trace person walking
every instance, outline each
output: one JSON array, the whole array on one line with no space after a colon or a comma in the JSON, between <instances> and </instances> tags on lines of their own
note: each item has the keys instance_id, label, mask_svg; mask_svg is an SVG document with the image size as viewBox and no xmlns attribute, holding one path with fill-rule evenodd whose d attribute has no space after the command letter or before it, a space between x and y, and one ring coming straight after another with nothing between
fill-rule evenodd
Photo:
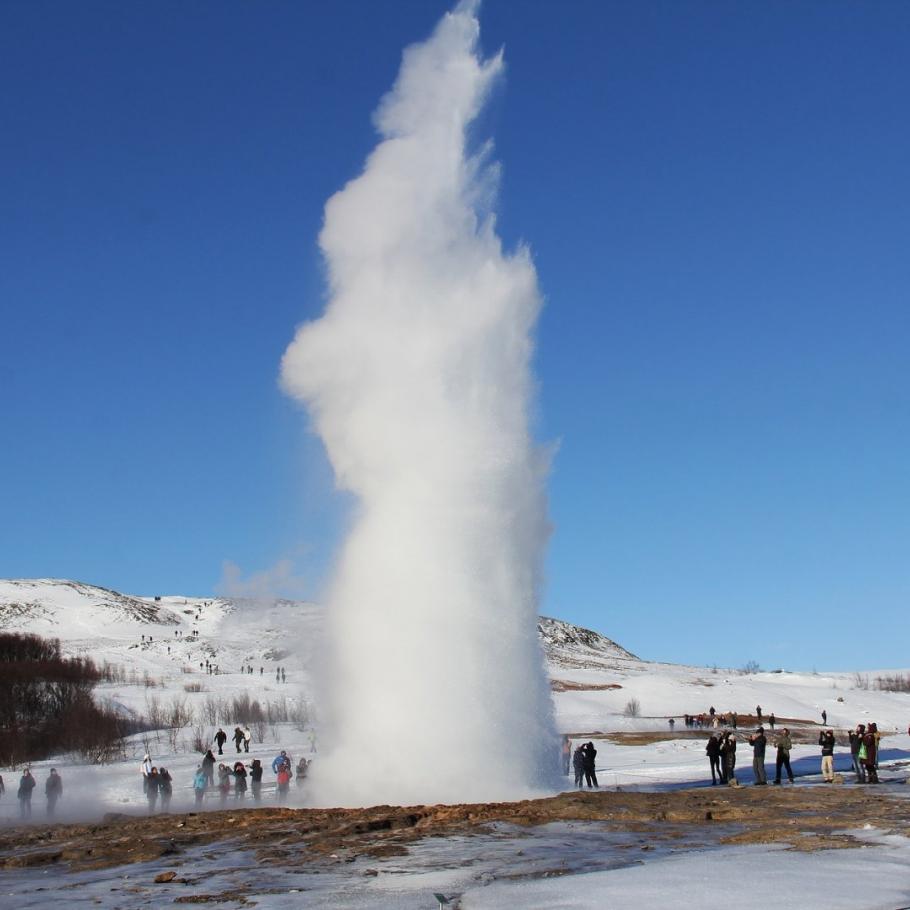
<instances>
[{"instance_id":1,"label":"person walking","mask_svg":"<svg viewBox=\"0 0 910 910\"><path fill-rule=\"evenodd\" d=\"M223 746L227 739L227 735L220 726L214 737L214 742L216 743L218 750L218 755L223 755Z\"/></svg>"},{"instance_id":2,"label":"person walking","mask_svg":"<svg viewBox=\"0 0 910 910\"><path fill-rule=\"evenodd\" d=\"M243 732L239 726L236 726L232 737L236 747L236 752L239 753L242 751L242 746L244 738Z\"/></svg>"},{"instance_id":3,"label":"person walking","mask_svg":"<svg viewBox=\"0 0 910 910\"><path fill-rule=\"evenodd\" d=\"M753 770L755 778L755 785L767 785L764 763L766 746L766 739L763 727L759 726L754 734L748 740L753 749Z\"/></svg>"},{"instance_id":4,"label":"person walking","mask_svg":"<svg viewBox=\"0 0 910 910\"><path fill-rule=\"evenodd\" d=\"M594 746L593 742L589 742L584 746L583 757L583 770L588 787L599 788L596 776L596 764L595 762L597 751Z\"/></svg>"},{"instance_id":5,"label":"person walking","mask_svg":"<svg viewBox=\"0 0 910 910\"><path fill-rule=\"evenodd\" d=\"M878 732L876 723L870 723L867 728L863 737L860 755L865 768L867 781L873 784L879 784L879 780L877 772L878 748Z\"/></svg>"},{"instance_id":6,"label":"person walking","mask_svg":"<svg viewBox=\"0 0 910 910\"><path fill-rule=\"evenodd\" d=\"M821 713L822 720L822 724L825 725L827 724L827 713L825 709L823 709Z\"/></svg>"},{"instance_id":7,"label":"person walking","mask_svg":"<svg viewBox=\"0 0 910 910\"><path fill-rule=\"evenodd\" d=\"M712 780L712 786L717 784L717 777L720 771L720 743L716 735L712 734L709 739L706 746L706 753L709 759L710 769Z\"/></svg>"},{"instance_id":8,"label":"person walking","mask_svg":"<svg viewBox=\"0 0 910 910\"><path fill-rule=\"evenodd\" d=\"M259 759L253 759L249 773L253 800L258 803L260 801L263 769Z\"/></svg>"},{"instance_id":9,"label":"person walking","mask_svg":"<svg viewBox=\"0 0 910 910\"><path fill-rule=\"evenodd\" d=\"M51 819L54 815L56 803L62 795L63 789L62 780L55 768L51 768L49 776L45 784L45 791L47 802L47 817Z\"/></svg>"},{"instance_id":10,"label":"person walking","mask_svg":"<svg viewBox=\"0 0 910 910\"><path fill-rule=\"evenodd\" d=\"M25 768L20 779L17 795L19 801L20 813L20 819L26 819L31 818L31 802L32 792L36 785L34 778L28 768Z\"/></svg>"},{"instance_id":11,"label":"person walking","mask_svg":"<svg viewBox=\"0 0 910 910\"><path fill-rule=\"evenodd\" d=\"M865 783L866 779L865 766L860 754L863 750L863 738L865 734L865 725L859 723L855 730L849 733L849 739L852 761L857 783Z\"/></svg>"},{"instance_id":12,"label":"person walking","mask_svg":"<svg viewBox=\"0 0 910 910\"><path fill-rule=\"evenodd\" d=\"M782 767L786 769L789 781L792 785L794 782L794 777L790 763L790 752L792 748L792 742L788 728L784 728L775 743L777 748L776 760L775 764L776 772L774 784L781 785L781 773Z\"/></svg>"},{"instance_id":13,"label":"person walking","mask_svg":"<svg viewBox=\"0 0 910 910\"><path fill-rule=\"evenodd\" d=\"M205 792L209 783L209 778L201 763L197 768L193 781L193 788L195 799L195 805L198 807L202 805L204 798Z\"/></svg>"},{"instance_id":14,"label":"person walking","mask_svg":"<svg viewBox=\"0 0 910 910\"><path fill-rule=\"evenodd\" d=\"M584 745L579 745L574 751L572 760L575 779L575 786L580 789L584 784L584 769L583 765L584 755Z\"/></svg>"},{"instance_id":15,"label":"person walking","mask_svg":"<svg viewBox=\"0 0 910 910\"><path fill-rule=\"evenodd\" d=\"M835 737L832 730L827 730L819 734L819 744L821 747L821 771L825 782L833 783L834 779L834 757Z\"/></svg>"}]
</instances>

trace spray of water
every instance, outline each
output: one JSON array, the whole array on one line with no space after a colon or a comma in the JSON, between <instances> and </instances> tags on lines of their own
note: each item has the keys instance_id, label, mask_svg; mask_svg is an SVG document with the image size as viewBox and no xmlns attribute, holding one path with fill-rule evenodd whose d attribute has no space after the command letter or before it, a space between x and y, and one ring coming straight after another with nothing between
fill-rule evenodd
<instances>
[{"instance_id":1,"label":"spray of water","mask_svg":"<svg viewBox=\"0 0 910 910\"><path fill-rule=\"evenodd\" d=\"M463 2L443 19L429 39L405 50L399 77L374 116L381 138L361 174L328 201L320 242L329 274L329 302L323 317L300 328L281 365L285 390L306 404L342 488L353 493L359 505L329 592L329 642L325 723L311 784L318 803L340 805L498 800L525 797L553 784L555 761L551 704L536 629L540 565L548 530L544 492L546 460L530 439L532 334L541 301L528 251L504 254L490 210L498 177L489 146L470 154L465 135L502 70L502 56L480 57L476 2Z\"/></svg>"}]
</instances>

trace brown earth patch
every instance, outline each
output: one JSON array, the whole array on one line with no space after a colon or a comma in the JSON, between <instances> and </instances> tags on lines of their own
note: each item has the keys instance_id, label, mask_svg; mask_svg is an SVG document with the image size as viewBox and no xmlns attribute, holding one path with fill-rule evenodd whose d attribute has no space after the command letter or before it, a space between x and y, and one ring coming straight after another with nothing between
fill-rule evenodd
<instances>
[{"instance_id":1,"label":"brown earth patch","mask_svg":"<svg viewBox=\"0 0 910 910\"><path fill-rule=\"evenodd\" d=\"M252 850L260 863L300 867L319 862L350 862L358 856L404 855L408 844L423 837L482 833L494 821L527 827L559 821L588 821L611 827L645 833L650 840L678 838L680 829L703 835L719 824L731 827L725 835L730 843L786 842L798 849L818 849L843 845L835 832L857 825L857 819L883 829L910 833L910 801L889 796L884 788L806 786L793 788L702 788L654 793L616 791L568 792L552 798L520 802L402 807L379 806L363 809L289 809L274 807L234 811L148 816L115 815L95 824L40 826L4 830L0 836L0 868L65 863L72 869L106 868L172 855L177 869L187 848L231 841L230 850ZM218 902L222 895L208 895L208 902Z\"/></svg>"},{"instance_id":2,"label":"brown earth patch","mask_svg":"<svg viewBox=\"0 0 910 910\"><path fill-rule=\"evenodd\" d=\"M589 684L557 679L551 679L550 684L551 690L556 692L577 691L600 691L616 690L624 688L619 684Z\"/></svg>"}]
</instances>

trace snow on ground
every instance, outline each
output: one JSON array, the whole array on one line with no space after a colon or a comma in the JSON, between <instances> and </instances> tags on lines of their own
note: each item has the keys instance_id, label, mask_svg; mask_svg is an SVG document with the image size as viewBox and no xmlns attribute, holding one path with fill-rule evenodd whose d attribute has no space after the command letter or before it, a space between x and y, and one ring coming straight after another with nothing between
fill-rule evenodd
<instances>
[{"instance_id":1,"label":"snow on ground","mask_svg":"<svg viewBox=\"0 0 910 910\"><path fill-rule=\"evenodd\" d=\"M499 910L518 906L526 910L576 910L624 906L631 901L641 908L696 907L700 910L765 910L771 903L808 910L892 910L910 905L910 839L874 831L857 832L861 841L880 849L847 849L806 853L788 852L783 844L724 848L708 852L690 852L616 870L525 882L496 883L467 891L460 902L461 910Z\"/></svg>"},{"instance_id":2,"label":"snow on ground","mask_svg":"<svg viewBox=\"0 0 910 910\"><path fill-rule=\"evenodd\" d=\"M195 734L210 743L216 728L205 716L207 704L247 694L263 703L285 701L309 707L308 721L255 727L252 752L238 756L230 740L224 749L227 760L260 758L266 768L264 799L273 799L272 759L280 749L317 760L318 707L311 673L322 627L322 609L312 604L280 601L275 604L172 596L139 598L72 582L48 580L0 581L0 628L60 638L65 653L89 655L118 669L119 681L100 684L96 694L126 711L147 716L152 702L184 701L196 714L195 726L182 731L173 748L165 731L132 737L126 758L106 765L86 765L66 755L32 765L41 789L49 767L58 767L64 779L64 797L57 809L60 820L100 816L104 811L147 812L138 766L146 747L157 764L168 767L174 779L173 811L191 808L190 784L200 755L191 748ZM429 907L432 890L465 891L462 908L615 906L634 892L639 907L679 904L678 895L685 888L684 906L727 907L726 870L734 868L736 882L756 882L756 888L737 886L733 904L744 909L768 902L767 883L798 896L800 908L893 908L910 905L910 844L866 831L863 848L805 855L767 847L724 848L649 855L647 864L630 866L621 846L590 826L569 831L547 826L520 848L501 830L495 838L429 839L406 859L375 861L378 874L365 880L348 869L309 875L271 870L273 893L256 895L258 906L279 908L319 903L329 907ZM706 737L682 738L671 735L667 720L673 715L681 732L683 714L716 711L754 714L757 705L814 737L826 709L829 726L839 732L875 720L884 733L882 778L904 782L910 762L910 694L878 691L868 684L882 671L742 674L730 669L690 667L641 661L607 638L551 619L541 623L559 730L579 741L595 741L600 785L656 789L709 783ZM67 889L67 901L106 907L151 907L170 893L165 886L123 893L140 878L151 879L155 869L130 868L76 877L59 870L4 872L0 887L21 908L49 906L54 889ZM249 857L199 855L200 868L207 868L206 892L256 874ZM811 743L794 747L792 764L801 784L819 785L819 748ZM14 788L19 769L4 769L7 792L0 799L0 822L19 821ZM740 728L737 776L742 783L751 781L751 754ZM609 740L606 733L667 732L639 746ZM561 878L538 880L541 856L564 864ZM490 859L485 871L459 872L465 857L479 852ZM849 785L850 756L841 745L836 760ZM305 805L306 791L292 786L291 805ZM44 820L39 788L35 798L35 822ZM531 880L502 882L503 869ZM631 699L639 703L638 717L625 712ZM205 673L205 660L219 667L218 674ZM208 796L206 808L220 808L218 799ZM768 748L767 767L773 771L773 749ZM285 670L285 681L275 680L278 667Z\"/></svg>"}]
</instances>

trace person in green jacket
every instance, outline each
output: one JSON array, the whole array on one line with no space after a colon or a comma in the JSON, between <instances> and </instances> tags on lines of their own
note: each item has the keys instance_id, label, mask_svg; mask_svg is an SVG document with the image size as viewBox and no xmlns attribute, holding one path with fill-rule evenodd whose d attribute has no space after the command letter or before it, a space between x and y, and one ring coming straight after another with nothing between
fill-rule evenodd
<instances>
[{"instance_id":1,"label":"person in green jacket","mask_svg":"<svg viewBox=\"0 0 910 910\"><path fill-rule=\"evenodd\" d=\"M786 769L790 784L794 783L794 777L790 763L790 752L792 748L792 742L788 729L784 728L776 741L777 750L776 761L776 775L774 783L778 785L781 783L781 771L782 767Z\"/></svg>"}]
</instances>

